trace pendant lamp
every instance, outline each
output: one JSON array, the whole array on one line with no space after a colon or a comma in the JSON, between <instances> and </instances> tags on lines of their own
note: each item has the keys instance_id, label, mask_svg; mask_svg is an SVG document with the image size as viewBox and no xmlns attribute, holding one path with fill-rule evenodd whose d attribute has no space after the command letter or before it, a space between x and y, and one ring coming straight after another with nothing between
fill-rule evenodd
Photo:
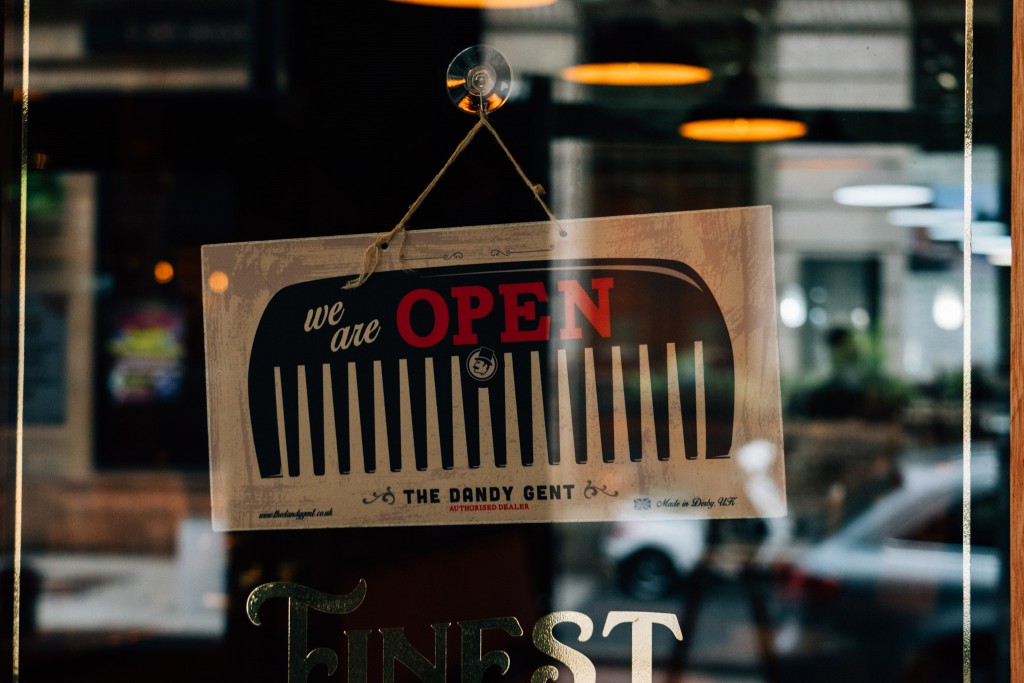
<instances>
[{"instance_id":1,"label":"pendant lamp","mask_svg":"<svg viewBox=\"0 0 1024 683\"><path fill-rule=\"evenodd\" d=\"M417 5L450 8L475 9L493 9L498 10L530 8L554 4L558 0L389 0L394 2Z\"/></svg>"},{"instance_id":2,"label":"pendant lamp","mask_svg":"<svg viewBox=\"0 0 1024 683\"><path fill-rule=\"evenodd\" d=\"M679 134L691 140L721 142L767 142L789 140L804 137L808 131L808 127L793 110L757 101L757 89L753 74L747 69L731 78L721 98L696 107L679 127Z\"/></svg>"},{"instance_id":3,"label":"pendant lamp","mask_svg":"<svg viewBox=\"0 0 1024 683\"><path fill-rule=\"evenodd\" d=\"M605 19L591 24L586 36L585 61L565 68L561 72L562 78L572 82L591 85L631 86L676 86L705 82L711 79L713 73L702 64L688 44L684 34L649 18Z\"/></svg>"}]
</instances>

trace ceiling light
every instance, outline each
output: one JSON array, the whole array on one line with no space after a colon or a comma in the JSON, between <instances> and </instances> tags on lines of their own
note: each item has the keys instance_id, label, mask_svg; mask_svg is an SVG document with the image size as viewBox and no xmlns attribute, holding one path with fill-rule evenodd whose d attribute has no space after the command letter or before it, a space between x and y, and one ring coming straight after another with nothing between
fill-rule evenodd
<instances>
[{"instance_id":1,"label":"ceiling light","mask_svg":"<svg viewBox=\"0 0 1024 683\"><path fill-rule=\"evenodd\" d=\"M881 184L840 187L833 194L834 201L845 206L882 208L889 207L901 207L918 206L930 203L934 200L934 191L928 187L913 185Z\"/></svg>"},{"instance_id":2,"label":"ceiling light","mask_svg":"<svg viewBox=\"0 0 1024 683\"><path fill-rule=\"evenodd\" d=\"M798 120L773 117L759 117L749 118L741 116L687 121L680 126L679 133L686 138L701 141L730 142L767 142L794 139L805 136L807 132L807 125Z\"/></svg>"},{"instance_id":3,"label":"ceiling light","mask_svg":"<svg viewBox=\"0 0 1024 683\"><path fill-rule=\"evenodd\" d=\"M721 98L696 107L679 127L679 134L685 138L701 141L726 142L770 142L794 139L804 137L808 131L807 125L791 110L771 104L758 102L756 78L749 70L744 70L728 80Z\"/></svg>"},{"instance_id":4,"label":"ceiling light","mask_svg":"<svg viewBox=\"0 0 1024 683\"><path fill-rule=\"evenodd\" d=\"M965 318L962 294L952 288L944 287L937 292L933 301L932 314L934 323L942 330L951 331L958 329L962 326Z\"/></svg>"},{"instance_id":5,"label":"ceiling light","mask_svg":"<svg viewBox=\"0 0 1024 683\"><path fill-rule=\"evenodd\" d=\"M855 307L850 313L850 320L853 327L859 330L867 330L871 321L870 313L864 307Z\"/></svg>"},{"instance_id":6,"label":"ceiling light","mask_svg":"<svg viewBox=\"0 0 1024 683\"><path fill-rule=\"evenodd\" d=\"M958 222L944 223L928 226L927 230L930 238L934 241L962 241L964 234L964 225L962 219ZM1004 223L996 221L972 221L972 233L974 237L995 237L1008 234L1008 226Z\"/></svg>"},{"instance_id":7,"label":"ceiling light","mask_svg":"<svg viewBox=\"0 0 1024 683\"><path fill-rule=\"evenodd\" d=\"M567 67L561 71L562 79L578 83L592 85L635 86L660 86L687 85L709 81L712 74L709 69L695 65L661 62L631 62L586 63Z\"/></svg>"},{"instance_id":8,"label":"ceiling light","mask_svg":"<svg viewBox=\"0 0 1024 683\"><path fill-rule=\"evenodd\" d=\"M792 284L785 287L779 303L779 313L781 321L788 328L800 328L806 323L808 314L806 297L800 285Z\"/></svg>"},{"instance_id":9,"label":"ceiling light","mask_svg":"<svg viewBox=\"0 0 1024 683\"><path fill-rule=\"evenodd\" d=\"M229 277L222 271L217 270L211 273L208 278L208 285L212 293L221 294L227 291L230 283Z\"/></svg>"},{"instance_id":10,"label":"ceiling light","mask_svg":"<svg viewBox=\"0 0 1024 683\"><path fill-rule=\"evenodd\" d=\"M891 225L905 227L930 227L939 225L958 224L962 226L963 220L963 212L958 209L916 208L901 208L890 210L886 215L887 220Z\"/></svg>"},{"instance_id":11,"label":"ceiling light","mask_svg":"<svg viewBox=\"0 0 1024 683\"><path fill-rule=\"evenodd\" d=\"M1012 253L1009 249L1004 252L994 253L988 255L988 260L993 266L1008 267L1012 266Z\"/></svg>"},{"instance_id":12,"label":"ceiling light","mask_svg":"<svg viewBox=\"0 0 1024 683\"><path fill-rule=\"evenodd\" d=\"M567 81L590 85L631 86L674 86L695 84L710 81L712 73L688 46L687 34L678 27L671 26L649 18L616 18L591 22L586 31L583 62L563 69L560 76Z\"/></svg>"},{"instance_id":13,"label":"ceiling light","mask_svg":"<svg viewBox=\"0 0 1024 683\"><path fill-rule=\"evenodd\" d=\"M160 261L154 265L154 278L158 284L166 284L171 282L174 277L174 270L172 265L167 261Z\"/></svg>"},{"instance_id":14,"label":"ceiling light","mask_svg":"<svg viewBox=\"0 0 1024 683\"><path fill-rule=\"evenodd\" d=\"M972 253L987 256L1009 254L1012 248L1010 235L1002 235L1000 236L980 236L972 239L971 249Z\"/></svg>"},{"instance_id":15,"label":"ceiling light","mask_svg":"<svg viewBox=\"0 0 1024 683\"><path fill-rule=\"evenodd\" d=\"M889 224L897 227L927 228L929 238L935 241L953 241L962 240L964 231L964 216L962 210L956 209L921 208L901 208L888 211L886 217ZM972 223L972 231L975 236L998 236L1008 234L1008 226L1003 222L975 220Z\"/></svg>"},{"instance_id":16,"label":"ceiling light","mask_svg":"<svg viewBox=\"0 0 1024 683\"><path fill-rule=\"evenodd\" d=\"M518 9L542 6L554 4L558 0L389 0L397 3L450 8L477 9Z\"/></svg>"}]
</instances>

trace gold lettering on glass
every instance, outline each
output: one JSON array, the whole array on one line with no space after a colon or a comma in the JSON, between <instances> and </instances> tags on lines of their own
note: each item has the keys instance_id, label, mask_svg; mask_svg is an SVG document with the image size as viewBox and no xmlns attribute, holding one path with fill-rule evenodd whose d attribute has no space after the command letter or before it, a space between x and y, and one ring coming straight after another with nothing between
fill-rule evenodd
<instances>
[{"instance_id":1,"label":"gold lettering on glass","mask_svg":"<svg viewBox=\"0 0 1024 683\"><path fill-rule=\"evenodd\" d=\"M575 683L596 683L596 669L590 659L556 639L553 634L554 627L561 623L573 623L580 629L578 642L587 642L593 633L593 621L585 614L573 611L559 611L541 617L536 623L533 630L533 642L538 651L564 664L571 671ZM559 673L557 667L546 665L535 670L531 677L531 683L547 683L558 678Z\"/></svg>"},{"instance_id":2,"label":"gold lettering on glass","mask_svg":"<svg viewBox=\"0 0 1024 683\"><path fill-rule=\"evenodd\" d=\"M434 642L434 662L432 663L411 645L405 636L404 628L380 628L383 640L384 683L395 683L394 665L399 662L406 666L423 683L445 683L446 669L446 634L449 623L432 624L435 637Z\"/></svg>"},{"instance_id":3,"label":"gold lettering on glass","mask_svg":"<svg viewBox=\"0 0 1024 683\"><path fill-rule=\"evenodd\" d=\"M326 666L329 676L334 673L338 665L338 656L332 649L320 647L307 652L308 612L311 608L326 614L344 614L356 610L364 599L367 587L364 580L360 580L356 588L350 593L343 595L331 595L291 582L274 582L263 584L254 589L247 598L246 611L249 619L256 627L261 624L259 610L267 600L283 597L288 599L288 683L306 683L309 673L318 665ZM349 646L350 652L349 668L351 673L353 643L350 636ZM364 636L363 659L365 663L365 640ZM363 668L363 681L366 677L364 663Z\"/></svg>"},{"instance_id":4,"label":"gold lettering on glass","mask_svg":"<svg viewBox=\"0 0 1024 683\"><path fill-rule=\"evenodd\" d=\"M602 636L606 637L616 626L626 623L632 623L632 642L631 683L651 683L653 670L652 660L653 638L653 625L658 624L667 627L678 641L682 641L683 637L678 620L675 614L631 611L610 611L607 616Z\"/></svg>"},{"instance_id":5,"label":"gold lettering on glass","mask_svg":"<svg viewBox=\"0 0 1024 683\"><path fill-rule=\"evenodd\" d=\"M288 683L306 683L309 674L317 665L323 665L332 676L340 664L338 655L329 648L318 648L307 652L307 621L309 609L336 615L351 613L363 603L367 588L365 581L361 580L350 594L338 596L327 594L294 583L280 582L263 584L250 593L246 608L251 623L260 626L259 609L265 601L278 597L288 597ZM380 633L382 683L395 683L397 664L401 664L422 683L445 683L447 679L447 640L450 623L431 624L434 637L433 659L417 650L407 639L405 627L346 630L348 683L368 683L370 633ZM512 637L523 637L524 631L516 616L505 616L458 621L461 638L460 683L481 683L489 669L496 668L503 677L511 669L510 653L499 649L484 651L483 632L499 630ZM594 622L588 615L573 611L556 611L539 618L532 629L532 643L536 650L569 670L575 683L596 683L596 666L587 656L555 637L554 631L559 624L574 624L579 630L577 642L587 642L594 634ZM631 683L651 683L653 676L653 633L655 624L667 628L679 642L684 638L675 614L637 611L609 611L600 637L606 637L621 624L631 624ZM561 670L554 664L546 664L532 671L529 683L555 683Z\"/></svg>"},{"instance_id":6,"label":"gold lettering on glass","mask_svg":"<svg viewBox=\"0 0 1024 683\"><path fill-rule=\"evenodd\" d=\"M501 629L510 635L517 637L523 636L523 630L518 620L514 617L499 617L494 618L460 621L459 623L462 633L462 664L461 683L481 683L485 671L492 667L497 667L503 676L508 672L511 662L509 654L501 650L492 650L483 655L483 631L489 629Z\"/></svg>"}]
</instances>

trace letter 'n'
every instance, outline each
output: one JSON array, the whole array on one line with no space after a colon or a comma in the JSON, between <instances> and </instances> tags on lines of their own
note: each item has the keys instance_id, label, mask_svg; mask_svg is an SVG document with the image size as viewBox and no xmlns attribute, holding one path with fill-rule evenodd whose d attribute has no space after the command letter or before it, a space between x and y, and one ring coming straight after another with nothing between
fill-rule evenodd
<instances>
[{"instance_id":1,"label":"letter 'n'","mask_svg":"<svg viewBox=\"0 0 1024 683\"><path fill-rule=\"evenodd\" d=\"M448 623L432 624L435 637L435 648L433 664L410 644L405 636L404 629L400 627L379 629L383 636L384 683L395 683L395 662L402 662L418 679L427 683L445 683L446 671L446 638Z\"/></svg>"},{"instance_id":2,"label":"letter 'n'","mask_svg":"<svg viewBox=\"0 0 1024 683\"><path fill-rule=\"evenodd\" d=\"M592 278L591 285L598 293L598 301L594 302L584 290L582 286L575 280L562 280L558 282L558 289L563 293L565 302L565 325L560 334L561 339L582 339L583 331L576 323L575 313L577 308L591 324L601 337L606 338L611 337L611 318L609 300L609 291L614 285L612 277Z\"/></svg>"}]
</instances>

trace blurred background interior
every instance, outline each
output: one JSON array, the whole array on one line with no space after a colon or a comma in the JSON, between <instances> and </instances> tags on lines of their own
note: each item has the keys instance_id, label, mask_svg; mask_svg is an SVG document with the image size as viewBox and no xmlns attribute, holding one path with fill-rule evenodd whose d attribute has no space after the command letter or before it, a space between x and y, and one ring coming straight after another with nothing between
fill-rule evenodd
<instances>
[{"instance_id":1,"label":"blurred background interior","mask_svg":"<svg viewBox=\"0 0 1024 683\"><path fill-rule=\"evenodd\" d=\"M341 594L365 576L380 600L363 615L372 627L425 624L484 615L516 614L525 626L552 609L578 609L601 621L607 608L676 611L684 624L685 646L656 640L656 675L683 681L960 680L959 465L962 421L963 325L970 312L973 352L973 432L977 461L975 670L977 680L1006 680L1009 395L1010 0L976 0L973 4L972 307L963 304L965 3L952 0L560 0L494 10L372 0L327 3L274 0L39 0L31 5L28 119L24 548L22 667L24 680L280 680L285 679L284 612L272 613L260 630L244 620L244 596L262 581L291 580ZM513 94L491 120L560 219L772 204L789 514L785 524L705 523L636 529L625 524L216 534L211 531L199 252L201 244L385 231L393 227L473 123L446 98L443 74L454 55L476 43L501 50L516 72ZM2 254L5 574L9 587L13 500L18 178L21 88L21 7L7 2L4 41L5 210ZM451 169L410 223L410 229L544 220L497 145L481 137ZM609 61L684 63L686 84L636 85L583 82L568 66ZM629 676L629 644L597 639L586 647L603 679ZM329 620L310 631L324 644L344 653L341 622ZM727 118L728 141L708 140L692 123ZM788 122L764 139L748 138L768 116Z\"/></svg>"}]
</instances>

